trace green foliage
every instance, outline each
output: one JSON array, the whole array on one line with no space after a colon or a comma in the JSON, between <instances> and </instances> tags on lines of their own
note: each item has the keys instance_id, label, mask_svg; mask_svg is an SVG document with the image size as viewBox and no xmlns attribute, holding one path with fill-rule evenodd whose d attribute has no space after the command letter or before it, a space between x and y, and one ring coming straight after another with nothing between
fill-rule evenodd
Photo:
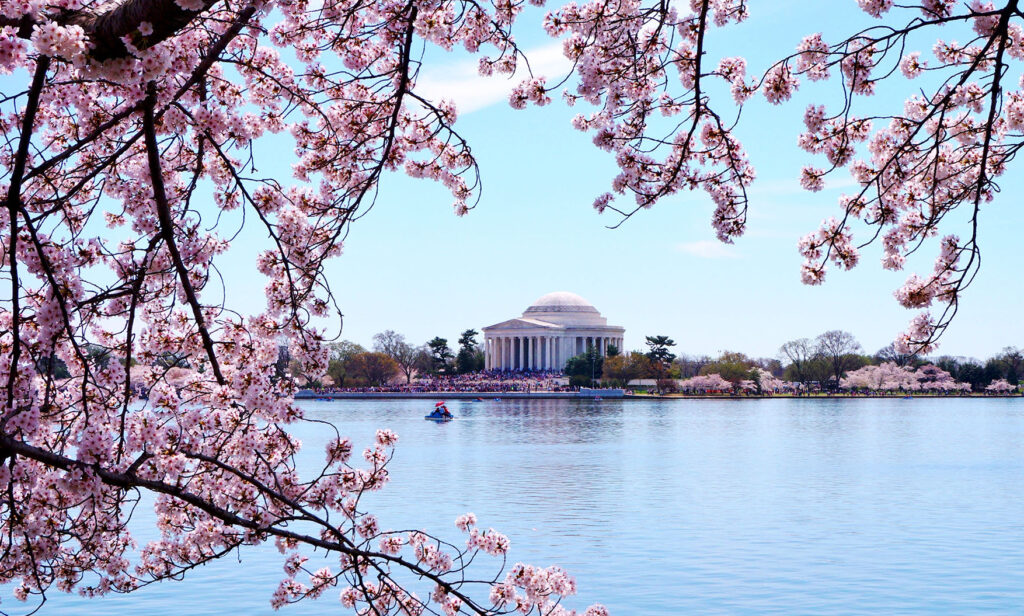
<instances>
[{"instance_id":1,"label":"green foliage","mask_svg":"<svg viewBox=\"0 0 1024 616\"><path fill-rule=\"evenodd\" d=\"M646 378L654 372L653 367L654 362L644 354L637 352L632 352L628 355L619 355L605 358L602 367L602 374L604 378L617 380L626 383L634 379Z\"/></svg>"},{"instance_id":2,"label":"green foliage","mask_svg":"<svg viewBox=\"0 0 1024 616\"><path fill-rule=\"evenodd\" d=\"M374 350L385 354L396 362L406 377L406 382L410 384L412 375L416 368L418 350L406 341L404 336L392 330L386 330L374 336Z\"/></svg>"},{"instance_id":3,"label":"green foliage","mask_svg":"<svg viewBox=\"0 0 1024 616\"><path fill-rule=\"evenodd\" d=\"M364 352L353 356L348 363L349 371L355 376L364 380L369 386L381 386L399 374L400 369L398 363L382 352Z\"/></svg>"},{"instance_id":4,"label":"green foliage","mask_svg":"<svg viewBox=\"0 0 1024 616\"><path fill-rule=\"evenodd\" d=\"M458 342L461 348L477 348L476 336L479 334L476 330L471 329L467 329L461 334Z\"/></svg>"},{"instance_id":5,"label":"green foliage","mask_svg":"<svg viewBox=\"0 0 1024 616\"><path fill-rule=\"evenodd\" d=\"M967 382L971 384L974 391L981 391L992 381L991 377L987 376L985 368L979 364L974 362L967 362L959 367L954 378L963 382Z\"/></svg>"},{"instance_id":6,"label":"green foliage","mask_svg":"<svg viewBox=\"0 0 1024 616\"><path fill-rule=\"evenodd\" d=\"M756 375L754 370L755 362L742 353L725 351L716 361L706 364L700 369L700 375L718 374L735 385L743 380L756 380Z\"/></svg>"},{"instance_id":7,"label":"green foliage","mask_svg":"<svg viewBox=\"0 0 1024 616\"><path fill-rule=\"evenodd\" d=\"M607 348L606 355L608 357L612 357L619 356L621 353L620 349L614 344L609 344Z\"/></svg>"},{"instance_id":8,"label":"green foliage","mask_svg":"<svg viewBox=\"0 0 1024 616\"><path fill-rule=\"evenodd\" d=\"M57 357L41 357L37 363L37 370L42 374L48 374L57 379L66 379L70 377L70 373L65 362L61 359Z\"/></svg>"},{"instance_id":9,"label":"green foliage","mask_svg":"<svg viewBox=\"0 0 1024 616\"><path fill-rule=\"evenodd\" d=\"M569 381L569 385L572 387L592 387L594 382L588 375L571 375Z\"/></svg>"},{"instance_id":10,"label":"green foliage","mask_svg":"<svg viewBox=\"0 0 1024 616\"><path fill-rule=\"evenodd\" d=\"M827 382L831 375L832 366L824 357L816 356L805 360L799 364L794 362L787 366L783 374L783 379L794 382L807 383L816 382L820 384Z\"/></svg>"},{"instance_id":11,"label":"green foliage","mask_svg":"<svg viewBox=\"0 0 1024 616\"><path fill-rule=\"evenodd\" d=\"M484 355L483 351L479 349L476 341L477 331L472 329L463 331L459 339L460 349L455 359L455 367L457 372L461 374L483 370L484 366Z\"/></svg>"},{"instance_id":12,"label":"green foliage","mask_svg":"<svg viewBox=\"0 0 1024 616\"><path fill-rule=\"evenodd\" d=\"M587 352L581 354L571 358L567 361L564 371L566 375L571 377L578 376L593 380L601 378L602 374L604 358L592 347L588 347Z\"/></svg>"},{"instance_id":13,"label":"green foliage","mask_svg":"<svg viewBox=\"0 0 1024 616\"><path fill-rule=\"evenodd\" d=\"M485 359L483 351L478 349L470 349L463 348L459 352L455 359L455 363L456 371L461 374L472 372L480 371L484 369Z\"/></svg>"},{"instance_id":14,"label":"green foliage","mask_svg":"<svg viewBox=\"0 0 1024 616\"><path fill-rule=\"evenodd\" d=\"M668 366L675 359L675 355L668 350L670 346L671 348L677 344L672 339L667 336L661 335L655 336L646 336L646 343L649 348L647 355L650 359L659 363L663 366Z\"/></svg>"},{"instance_id":15,"label":"green foliage","mask_svg":"<svg viewBox=\"0 0 1024 616\"><path fill-rule=\"evenodd\" d=\"M329 357L327 373L336 387L343 387L354 384L350 381L355 375L351 374L351 361L354 356L367 352L365 348L354 342L344 340L339 342L328 344Z\"/></svg>"},{"instance_id":16,"label":"green foliage","mask_svg":"<svg viewBox=\"0 0 1024 616\"><path fill-rule=\"evenodd\" d=\"M447 343L447 338L436 337L427 343L431 360L430 372L434 373L447 372L451 372L452 363L454 356Z\"/></svg>"}]
</instances>

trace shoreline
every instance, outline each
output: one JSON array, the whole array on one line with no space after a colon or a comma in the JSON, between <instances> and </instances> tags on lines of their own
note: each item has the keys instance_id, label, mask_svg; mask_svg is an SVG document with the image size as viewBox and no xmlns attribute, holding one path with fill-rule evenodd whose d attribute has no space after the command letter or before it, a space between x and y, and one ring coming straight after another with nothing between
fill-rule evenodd
<instances>
[{"instance_id":1,"label":"shoreline","mask_svg":"<svg viewBox=\"0 0 1024 616\"><path fill-rule=\"evenodd\" d=\"M858 394L830 395L824 394L802 395L783 394L767 395L723 395L705 394L695 395L673 394L651 394L627 395L621 390L592 390L584 392L553 392L549 391L527 392L339 392L317 394L308 390L302 390L294 396L295 400L325 401L363 399L438 399L494 401L508 399L541 399L626 400L757 400L778 398L818 400L823 399L890 399L1013 398L1020 398L1023 394L954 394L950 395L932 394L899 395L895 394Z\"/></svg>"}]
</instances>

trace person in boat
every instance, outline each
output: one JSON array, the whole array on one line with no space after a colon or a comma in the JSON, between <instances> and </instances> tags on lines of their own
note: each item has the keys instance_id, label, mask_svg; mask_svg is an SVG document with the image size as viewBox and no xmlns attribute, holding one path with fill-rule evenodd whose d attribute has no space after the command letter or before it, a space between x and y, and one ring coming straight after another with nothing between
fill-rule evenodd
<instances>
[{"instance_id":1,"label":"person in boat","mask_svg":"<svg viewBox=\"0 0 1024 616\"><path fill-rule=\"evenodd\" d=\"M431 413L431 417L449 419L453 417L453 416L447 408L444 403L438 403L435 408L433 412Z\"/></svg>"}]
</instances>

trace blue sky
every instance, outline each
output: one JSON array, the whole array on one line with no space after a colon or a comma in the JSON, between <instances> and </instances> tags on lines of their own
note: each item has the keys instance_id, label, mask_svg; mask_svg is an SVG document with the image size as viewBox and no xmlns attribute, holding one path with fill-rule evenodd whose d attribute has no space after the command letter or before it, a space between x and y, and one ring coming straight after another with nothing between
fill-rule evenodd
<instances>
[{"instance_id":1,"label":"blue sky","mask_svg":"<svg viewBox=\"0 0 1024 616\"><path fill-rule=\"evenodd\" d=\"M456 127L471 144L483 174L483 197L477 209L461 219L452 214L449 195L441 186L396 175L385 177L376 206L353 226L341 257L328 264L328 277L345 317L341 337L369 346L374 333L393 328L417 344L439 335L453 343L463 329L483 327L518 315L537 298L556 289L574 292L591 301L613 324L625 326L627 349L642 348L645 335L666 334L677 340L677 353L714 355L723 350L740 350L756 356L774 356L782 342L839 328L853 332L868 353L881 348L902 331L913 314L899 307L891 295L911 271L929 271L933 252L926 251L904 272L883 272L875 246L862 251L862 264L852 272L831 271L824 287L805 287L799 279L798 239L839 211L835 201L849 181L838 175L827 191L811 194L800 190L796 177L802 165L813 160L795 146L806 104L834 102L835 84L804 84L790 103L774 108L759 97L747 104L738 131L759 174L751 193L748 232L731 247L716 242L709 222L712 206L702 191L674 196L612 230L618 218L592 210L593 198L606 190L616 170L609 155L594 148L588 135L573 130L568 121L579 111L555 102L546 108L509 109L503 94L513 83L475 78L475 61L464 54L428 49L420 81L422 90L454 97L462 109ZM942 341L939 353L985 358L1007 345L1024 345L1024 330L1020 323L1021 294L1018 231L1024 218L1018 206L1022 188L1016 165L1002 182L1003 192L982 214L983 269L964 299L959 316ZM791 1L752 2L750 21L715 32L709 42L709 58L745 55L752 74L792 51L804 35L823 30L828 41L871 21L852 0L811 3ZM243 312L258 312L264 280L255 270L254 256L265 241L251 225L220 264L227 284L229 306ZM517 39L540 70L552 76L559 65L550 40L537 26L544 9L529 8ZM288 182L291 146L282 137L271 137L260 144L259 170ZM866 102L876 110L898 111L916 83L896 82ZM730 109L731 101L718 94L719 110ZM5 92L17 75L0 80ZM917 48L927 51L935 39L930 37Z\"/></svg>"},{"instance_id":2,"label":"blue sky","mask_svg":"<svg viewBox=\"0 0 1024 616\"><path fill-rule=\"evenodd\" d=\"M439 53L427 55L441 67L424 67L424 76L442 81L448 92L478 108L461 115L456 127L468 138L482 167L484 190L481 204L465 218L452 216L445 191L426 182L388 177L374 210L354 226L343 255L328 270L346 319L342 336L367 345L375 332L391 327L417 343L438 335L454 340L462 329L484 326L515 316L547 291L568 290L584 296L615 324L625 326L627 348L641 348L645 334L668 334L678 342L677 352L714 355L723 350L740 350L756 356L774 356L783 342L837 328L852 331L869 353L885 345L903 330L913 313L900 308L891 295L912 270L894 273L881 270L875 247L864 250L861 265L850 273L832 270L824 287L806 287L799 282L798 239L839 210L835 203L847 178L835 177L832 189L811 195L801 190L796 179L800 167L811 159L795 146L803 112L809 102L829 102L832 89L804 84L793 102L776 108L757 97L744 111L739 133L759 174L752 193L748 232L731 247L717 243L709 223L712 206L702 192L675 196L610 231L617 218L591 210L592 198L606 190L615 170L609 156L590 145L590 137L569 127L569 119L580 110L554 105L515 112L502 101L483 107L491 86L471 86L456 77L468 73L463 57ZM987 357L1006 345L1024 345L1024 333L1017 317L1021 304L1017 232L1023 219L1018 207L1021 183L1004 179L1002 195L982 213L983 270L965 298L957 320L944 337L939 353ZM830 41L856 23L871 24L852 1L751 3L751 20L714 35L709 56L745 55L753 72L792 50L804 35L821 30ZM900 82L868 102L882 109L899 110L910 89ZM519 36L524 48L538 50L542 66L550 66L549 39ZM915 262L919 271L931 270L931 252Z\"/></svg>"}]
</instances>

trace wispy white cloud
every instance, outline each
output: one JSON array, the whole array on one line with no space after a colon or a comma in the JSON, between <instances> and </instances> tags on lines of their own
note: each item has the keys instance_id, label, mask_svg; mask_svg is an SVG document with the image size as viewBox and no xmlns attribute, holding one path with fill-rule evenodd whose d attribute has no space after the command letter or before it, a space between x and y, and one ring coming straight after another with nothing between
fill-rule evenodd
<instances>
[{"instance_id":1,"label":"wispy white cloud","mask_svg":"<svg viewBox=\"0 0 1024 616\"><path fill-rule=\"evenodd\" d=\"M677 244L675 247L675 251L704 259L732 259L739 258L740 254L736 251L734 247L714 240L701 240L697 241Z\"/></svg>"},{"instance_id":2,"label":"wispy white cloud","mask_svg":"<svg viewBox=\"0 0 1024 616\"><path fill-rule=\"evenodd\" d=\"M463 61L426 69L420 73L417 83L417 91L423 96L432 100L448 99L454 101L459 114L467 114L490 106L494 104L507 102L510 92L528 73L524 62L520 59L516 73L512 76L496 75L485 77L479 75L477 62ZM554 43L525 51L533 76L546 76L550 85L554 79L560 79L571 67L570 61L562 55L561 43Z\"/></svg>"}]
</instances>

